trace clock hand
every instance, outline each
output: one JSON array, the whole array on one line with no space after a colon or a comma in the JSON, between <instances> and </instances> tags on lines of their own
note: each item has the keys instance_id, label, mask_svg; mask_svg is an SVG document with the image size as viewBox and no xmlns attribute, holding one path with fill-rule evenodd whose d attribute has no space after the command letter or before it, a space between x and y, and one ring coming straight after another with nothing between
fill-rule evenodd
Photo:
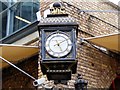
<instances>
[{"instance_id":1,"label":"clock hand","mask_svg":"<svg viewBox=\"0 0 120 90\"><path fill-rule=\"evenodd\" d=\"M57 44L53 45L56 46L56 45L59 46L59 44L57 40L55 40Z\"/></svg>"},{"instance_id":2,"label":"clock hand","mask_svg":"<svg viewBox=\"0 0 120 90\"><path fill-rule=\"evenodd\" d=\"M54 45L55 46L64 42L68 40L67 38L66 40L64 40Z\"/></svg>"},{"instance_id":3,"label":"clock hand","mask_svg":"<svg viewBox=\"0 0 120 90\"><path fill-rule=\"evenodd\" d=\"M64 40L60 42L59 43L59 44L64 42L68 40L67 38L66 40Z\"/></svg>"},{"instance_id":4,"label":"clock hand","mask_svg":"<svg viewBox=\"0 0 120 90\"><path fill-rule=\"evenodd\" d=\"M57 44L53 45L56 46L57 45L60 49L62 52L62 49L59 44L57 40L56 39Z\"/></svg>"}]
</instances>

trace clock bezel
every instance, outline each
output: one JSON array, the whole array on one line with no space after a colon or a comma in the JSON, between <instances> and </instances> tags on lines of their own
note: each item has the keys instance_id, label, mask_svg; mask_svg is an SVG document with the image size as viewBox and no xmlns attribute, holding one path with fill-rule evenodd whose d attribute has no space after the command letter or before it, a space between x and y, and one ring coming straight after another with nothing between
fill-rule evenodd
<instances>
[{"instance_id":1,"label":"clock bezel","mask_svg":"<svg viewBox=\"0 0 120 90\"><path fill-rule=\"evenodd\" d=\"M54 32L53 32L49 35L46 37L45 42L45 49L46 51L51 57L56 58L61 58L67 56L71 51L73 47L73 43L70 38L69 35L64 32L58 30ZM51 50L50 50L50 46L46 46L46 43L49 44L48 42L51 42L49 41L55 37L58 37L55 35L60 35L61 37L65 37L63 38L67 40L68 39L67 43L71 45L69 45L65 48L67 49L61 52L56 52L52 50ZM49 50L51 51L49 52L48 53Z\"/></svg>"}]
</instances>

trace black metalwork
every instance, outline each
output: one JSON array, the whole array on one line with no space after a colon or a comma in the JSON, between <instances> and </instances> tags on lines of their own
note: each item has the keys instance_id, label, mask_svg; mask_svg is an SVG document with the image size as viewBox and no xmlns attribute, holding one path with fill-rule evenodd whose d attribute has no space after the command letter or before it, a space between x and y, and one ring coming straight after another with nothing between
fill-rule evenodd
<instances>
[{"instance_id":1,"label":"black metalwork","mask_svg":"<svg viewBox=\"0 0 120 90\"><path fill-rule=\"evenodd\" d=\"M61 8L62 5L60 4L62 3L56 2L53 4L54 9L55 8Z\"/></svg>"},{"instance_id":2,"label":"black metalwork","mask_svg":"<svg viewBox=\"0 0 120 90\"><path fill-rule=\"evenodd\" d=\"M74 83L75 87L75 90L87 90L88 81L87 83L87 81L83 79L82 75L78 74L77 79L75 81L75 85Z\"/></svg>"},{"instance_id":3,"label":"black metalwork","mask_svg":"<svg viewBox=\"0 0 120 90\"><path fill-rule=\"evenodd\" d=\"M47 18L42 18L39 24L38 23L38 28L41 40L40 45L41 43L41 48L40 46L41 52L41 69L43 73L47 75L48 80L55 80L55 83L67 83L64 81L72 79L71 78L71 75L76 73L77 66L76 53L76 43L78 31L78 25L74 18L70 17L68 17L68 14L65 14L58 13L54 14L51 14L47 15ZM70 52L61 57L55 57L49 54L46 49L45 44L49 36L50 37L51 35L55 35L57 33L66 35L70 39L72 44L72 48ZM59 9L61 5L58 4L60 3L56 3L54 7L58 8Z\"/></svg>"}]
</instances>

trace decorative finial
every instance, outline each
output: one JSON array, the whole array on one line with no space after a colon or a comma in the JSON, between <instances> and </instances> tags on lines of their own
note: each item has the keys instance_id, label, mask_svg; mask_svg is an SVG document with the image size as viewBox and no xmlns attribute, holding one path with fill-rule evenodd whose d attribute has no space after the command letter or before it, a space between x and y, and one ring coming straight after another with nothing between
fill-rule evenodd
<instances>
[{"instance_id":1,"label":"decorative finial","mask_svg":"<svg viewBox=\"0 0 120 90\"><path fill-rule=\"evenodd\" d=\"M64 8L60 2L57 2L53 3L50 7L50 13L53 14L64 14L65 13L65 9Z\"/></svg>"}]
</instances>

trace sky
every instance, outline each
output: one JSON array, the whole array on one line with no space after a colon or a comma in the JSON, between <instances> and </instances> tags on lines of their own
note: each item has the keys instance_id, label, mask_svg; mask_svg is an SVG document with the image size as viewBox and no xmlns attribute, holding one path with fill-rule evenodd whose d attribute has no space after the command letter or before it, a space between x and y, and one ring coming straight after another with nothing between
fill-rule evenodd
<instances>
[{"instance_id":1,"label":"sky","mask_svg":"<svg viewBox=\"0 0 120 90\"><path fill-rule=\"evenodd\" d=\"M118 3L120 0L108 0L116 4L117 6L118 4Z\"/></svg>"}]
</instances>

